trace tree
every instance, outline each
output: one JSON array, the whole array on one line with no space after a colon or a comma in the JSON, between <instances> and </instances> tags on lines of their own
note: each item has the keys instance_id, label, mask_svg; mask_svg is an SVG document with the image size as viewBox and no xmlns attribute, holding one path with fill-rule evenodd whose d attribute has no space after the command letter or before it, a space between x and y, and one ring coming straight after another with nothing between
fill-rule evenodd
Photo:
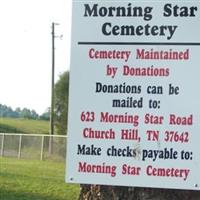
<instances>
[{"instance_id":1,"label":"tree","mask_svg":"<svg viewBox=\"0 0 200 200\"><path fill-rule=\"evenodd\" d=\"M16 118L19 118L21 115L21 110L18 106L15 110L16 116Z\"/></svg>"},{"instance_id":2,"label":"tree","mask_svg":"<svg viewBox=\"0 0 200 200\"><path fill-rule=\"evenodd\" d=\"M13 116L13 112L12 108L5 105L0 104L0 117L12 117Z\"/></svg>"},{"instance_id":3,"label":"tree","mask_svg":"<svg viewBox=\"0 0 200 200\"><path fill-rule=\"evenodd\" d=\"M21 118L30 119L31 119L31 111L28 109L27 108L23 108L21 112Z\"/></svg>"},{"instance_id":4,"label":"tree","mask_svg":"<svg viewBox=\"0 0 200 200\"><path fill-rule=\"evenodd\" d=\"M55 124L57 129L57 133L61 135L65 135L67 131L67 123L68 105L68 100L69 82L69 72L67 71L60 75L59 79L55 85L55 119L56 123Z\"/></svg>"},{"instance_id":5,"label":"tree","mask_svg":"<svg viewBox=\"0 0 200 200\"><path fill-rule=\"evenodd\" d=\"M18 106L14 111L12 108L5 105L0 104L0 117L4 117L19 118L36 119L40 118L39 117L39 116L36 112L35 110L31 110L27 108L23 108L22 111Z\"/></svg>"},{"instance_id":6,"label":"tree","mask_svg":"<svg viewBox=\"0 0 200 200\"><path fill-rule=\"evenodd\" d=\"M50 120L50 108L49 106L46 110L40 117L41 120Z\"/></svg>"},{"instance_id":7,"label":"tree","mask_svg":"<svg viewBox=\"0 0 200 200\"><path fill-rule=\"evenodd\" d=\"M0 117L5 117L18 118L19 116L19 114L15 111L12 110L12 108L5 105L0 104Z\"/></svg>"},{"instance_id":8,"label":"tree","mask_svg":"<svg viewBox=\"0 0 200 200\"><path fill-rule=\"evenodd\" d=\"M31 110L31 119L38 119L39 117L39 116L36 112L35 110Z\"/></svg>"}]
</instances>

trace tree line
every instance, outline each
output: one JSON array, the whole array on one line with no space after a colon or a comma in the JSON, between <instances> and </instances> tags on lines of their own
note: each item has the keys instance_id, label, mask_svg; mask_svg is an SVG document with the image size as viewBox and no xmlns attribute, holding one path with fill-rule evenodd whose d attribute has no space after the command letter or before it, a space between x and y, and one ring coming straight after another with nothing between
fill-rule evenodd
<instances>
[{"instance_id":1,"label":"tree line","mask_svg":"<svg viewBox=\"0 0 200 200\"><path fill-rule=\"evenodd\" d=\"M17 118L32 119L36 119L34 120L39 119L48 120L49 118L49 112L48 110L44 113L41 115L39 115L36 111L32 109L33 110L26 108L24 108L22 109L18 107L14 110L9 106L1 104L0 105L0 117L4 117Z\"/></svg>"},{"instance_id":2,"label":"tree line","mask_svg":"<svg viewBox=\"0 0 200 200\"><path fill-rule=\"evenodd\" d=\"M65 135L67 131L67 125L68 105L68 99L69 79L69 71L66 71L60 75L59 79L56 83L54 89L54 98L55 102L54 109L54 118L55 123L54 125L56 129L56 133L61 135ZM40 120L49 120L50 118L50 108L47 108L45 112L41 115L38 114L35 110L26 108L21 109L21 108L12 109L11 107L6 105L0 104L0 117L19 118L29 119Z\"/></svg>"}]
</instances>

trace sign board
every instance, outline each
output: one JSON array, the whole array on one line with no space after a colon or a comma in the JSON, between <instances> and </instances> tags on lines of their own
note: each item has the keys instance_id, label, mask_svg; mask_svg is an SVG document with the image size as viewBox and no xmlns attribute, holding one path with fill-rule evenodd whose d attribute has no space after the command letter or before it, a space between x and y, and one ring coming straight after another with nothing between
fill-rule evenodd
<instances>
[{"instance_id":1,"label":"sign board","mask_svg":"<svg viewBox=\"0 0 200 200\"><path fill-rule=\"evenodd\" d=\"M200 1L105 1L73 0L71 59L69 108L67 159L67 171L66 180L71 183L115 185L145 187L168 188L200 190L200 185L199 173L200 169L200 150L199 146L200 136L200 96L199 92L200 74Z\"/></svg>"}]
</instances>

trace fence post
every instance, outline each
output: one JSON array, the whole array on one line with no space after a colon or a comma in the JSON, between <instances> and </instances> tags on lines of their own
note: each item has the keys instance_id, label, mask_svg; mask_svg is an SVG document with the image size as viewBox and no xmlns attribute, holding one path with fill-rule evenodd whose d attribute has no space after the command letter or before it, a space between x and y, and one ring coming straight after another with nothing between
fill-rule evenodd
<instances>
[{"instance_id":1,"label":"fence post","mask_svg":"<svg viewBox=\"0 0 200 200\"><path fill-rule=\"evenodd\" d=\"M1 147L1 157L3 157L4 153L4 144L5 134L4 132L2 136Z\"/></svg>"},{"instance_id":2,"label":"fence post","mask_svg":"<svg viewBox=\"0 0 200 200\"><path fill-rule=\"evenodd\" d=\"M41 147L40 160L42 161L43 160L44 146L44 135L42 136Z\"/></svg>"},{"instance_id":3,"label":"fence post","mask_svg":"<svg viewBox=\"0 0 200 200\"><path fill-rule=\"evenodd\" d=\"M19 140L19 144L18 155L18 159L22 158L21 157L21 153L22 139L22 135L20 135Z\"/></svg>"}]
</instances>

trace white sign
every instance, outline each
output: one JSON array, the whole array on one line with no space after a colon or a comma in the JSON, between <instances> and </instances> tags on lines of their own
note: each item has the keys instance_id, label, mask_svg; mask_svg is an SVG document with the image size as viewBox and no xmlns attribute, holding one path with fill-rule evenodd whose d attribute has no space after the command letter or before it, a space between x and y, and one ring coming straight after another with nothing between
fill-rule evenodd
<instances>
[{"instance_id":1,"label":"white sign","mask_svg":"<svg viewBox=\"0 0 200 200\"><path fill-rule=\"evenodd\" d=\"M199 146L200 136L200 97L199 93L200 75L200 1L194 1L128 1L80 1L74 0L73 4L70 85L68 131L67 162L67 182L74 183L132 186L145 187L170 188L200 190L199 172L200 168L200 150Z\"/></svg>"}]
</instances>

